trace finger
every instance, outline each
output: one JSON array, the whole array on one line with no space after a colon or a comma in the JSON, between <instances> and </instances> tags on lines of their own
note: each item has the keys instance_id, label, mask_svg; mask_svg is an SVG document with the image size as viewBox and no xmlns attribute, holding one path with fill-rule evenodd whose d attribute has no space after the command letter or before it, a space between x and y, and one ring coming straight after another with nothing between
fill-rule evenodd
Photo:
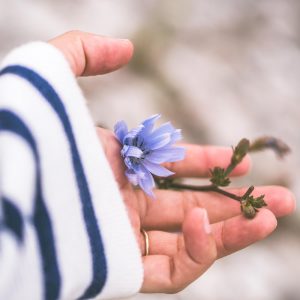
<instances>
[{"instance_id":1,"label":"finger","mask_svg":"<svg viewBox=\"0 0 300 300\"><path fill-rule=\"evenodd\" d=\"M222 168L226 168L230 163L231 158L232 154L232 149L228 147L204 146L197 145L191 144L182 145L186 150L186 154L184 160L176 162L170 163L166 163L165 166L169 169L174 172L176 177L206 177L210 175L210 170L216 166L218 166ZM234 170L231 174L231 176L236 176L245 174L249 171L251 163L249 154L243 160Z\"/></svg>"},{"instance_id":2,"label":"finger","mask_svg":"<svg viewBox=\"0 0 300 300\"><path fill-rule=\"evenodd\" d=\"M152 231L147 231L149 243L149 255L161 255L174 256L178 251L178 250L183 248L184 246L184 238L182 233L171 233L171 232L151 230Z\"/></svg>"},{"instance_id":3,"label":"finger","mask_svg":"<svg viewBox=\"0 0 300 300\"><path fill-rule=\"evenodd\" d=\"M217 248L217 257L220 258L242 249L266 237L276 228L277 222L275 216L269 211L263 208L256 216L254 219L250 220L242 216L237 216L221 222L211 225L213 234ZM184 239L182 233L172 233L160 231L148 231L149 240L150 242L149 253L152 255L162 255L172 256L176 254L178 250L184 247Z\"/></svg>"},{"instance_id":4,"label":"finger","mask_svg":"<svg viewBox=\"0 0 300 300\"><path fill-rule=\"evenodd\" d=\"M208 221L206 212L202 209L193 209L187 216L183 226L184 245L171 257L164 255L152 255L144 257L144 280L141 291L151 293L159 292L168 293L174 293L181 290L204 273L207 268L214 262L216 255L215 243L208 226Z\"/></svg>"},{"instance_id":5,"label":"finger","mask_svg":"<svg viewBox=\"0 0 300 300\"><path fill-rule=\"evenodd\" d=\"M133 52L133 44L128 40L111 38L78 31L70 31L51 40L48 42L58 48L64 55L69 63L73 71L76 76L87 76L107 73L115 70L128 63L132 56Z\"/></svg>"},{"instance_id":6,"label":"finger","mask_svg":"<svg viewBox=\"0 0 300 300\"><path fill-rule=\"evenodd\" d=\"M214 224L213 231L217 247L218 254L218 258L225 256L242 249L248 246L253 243L263 239L273 232L277 225L277 221L273 213L266 209L261 209L254 219L250 220L240 215L232 218L225 221Z\"/></svg>"},{"instance_id":7,"label":"finger","mask_svg":"<svg viewBox=\"0 0 300 300\"><path fill-rule=\"evenodd\" d=\"M213 223L228 219L241 213L239 202L214 192L173 191L167 190L157 190L156 193L157 200L155 201L143 195L141 191L136 191L140 194L140 214L143 228L149 229L168 230L178 229L181 225L187 212L191 209L197 207L205 208L208 212L210 220ZM255 187L253 195L258 196L264 194L268 209L274 213L276 217L281 217L289 214L295 210L295 197L288 189L278 186ZM240 189L228 189L228 191L240 196L245 193L246 188Z\"/></svg>"}]
</instances>

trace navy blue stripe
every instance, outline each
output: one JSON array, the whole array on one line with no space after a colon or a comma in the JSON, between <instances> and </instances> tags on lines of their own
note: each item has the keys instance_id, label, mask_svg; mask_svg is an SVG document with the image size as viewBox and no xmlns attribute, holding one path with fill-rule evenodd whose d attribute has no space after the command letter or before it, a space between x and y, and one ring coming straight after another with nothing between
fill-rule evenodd
<instances>
[{"instance_id":1,"label":"navy blue stripe","mask_svg":"<svg viewBox=\"0 0 300 300\"><path fill-rule=\"evenodd\" d=\"M53 232L52 229L50 217L43 198L41 186L41 175L40 161L36 143L31 133L23 121L16 115L14 113L7 110L0 110L0 131L8 131L21 137L28 143L34 155L36 168L36 186L34 206L33 219L39 243L44 274L45 293L44 298L48 300L53 300L58 299L61 287L61 280L58 265Z\"/></svg>"},{"instance_id":2,"label":"navy blue stripe","mask_svg":"<svg viewBox=\"0 0 300 300\"><path fill-rule=\"evenodd\" d=\"M20 245L22 243L24 239L24 221L19 209L16 206L12 201L7 198L3 196L1 197L3 212L3 226L4 226L8 229L14 233Z\"/></svg>"},{"instance_id":3,"label":"navy blue stripe","mask_svg":"<svg viewBox=\"0 0 300 300\"><path fill-rule=\"evenodd\" d=\"M90 192L76 143L71 124L64 106L59 96L49 83L37 73L25 67L16 65L14 66L8 66L0 72L0 75L9 73L17 75L29 81L42 95L57 114L62 124L70 146L74 170L80 195L84 218L91 248L93 273L92 281L80 299L92 298L100 293L105 283L107 275L107 265L104 253L103 243L94 210Z\"/></svg>"}]
</instances>

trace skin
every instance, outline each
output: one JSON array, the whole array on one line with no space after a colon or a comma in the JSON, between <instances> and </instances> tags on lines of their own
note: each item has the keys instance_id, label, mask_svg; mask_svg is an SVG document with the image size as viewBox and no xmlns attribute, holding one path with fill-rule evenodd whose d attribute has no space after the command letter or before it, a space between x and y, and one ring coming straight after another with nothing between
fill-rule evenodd
<instances>
[{"instance_id":1,"label":"skin","mask_svg":"<svg viewBox=\"0 0 300 300\"><path fill-rule=\"evenodd\" d=\"M295 199L293 195L288 189L278 186L265 186L255 188L254 194L265 194L268 206L260 211L254 219L248 220L241 215L239 206L237 202L215 193L184 191L156 190L156 200L149 199L141 190L133 189L124 174L125 168L120 155L121 146L111 131L97 128L97 134L102 144L127 208L129 217L140 248L144 270L144 279L141 292L154 293L176 293L184 288L204 273L217 259L242 249L249 245L265 238L276 228L277 222L276 218L285 216L293 212L295 208ZM63 53L76 76L90 76L108 73L118 69L129 62L133 54L133 45L129 40L115 39L77 31L71 31L48 41ZM194 145L184 145L187 150L186 158L182 161L165 165L175 173L177 177L204 177L208 176L209 169L217 165L223 167L227 166L231 157L231 149L219 147ZM233 172L232 176L240 176L246 174L250 167L250 160L248 156ZM145 245L144 237L141 233L141 228L147 231L150 239L150 254L144 257ZM245 188L229 190L237 194L245 193ZM206 221L206 210L208 215L210 226Z\"/></svg>"}]
</instances>

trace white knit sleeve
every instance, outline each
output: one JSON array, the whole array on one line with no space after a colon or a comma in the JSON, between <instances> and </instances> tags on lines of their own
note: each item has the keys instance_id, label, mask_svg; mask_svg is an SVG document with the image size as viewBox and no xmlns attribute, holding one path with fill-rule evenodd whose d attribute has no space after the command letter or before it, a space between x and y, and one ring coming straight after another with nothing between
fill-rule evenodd
<instances>
[{"instance_id":1,"label":"white knit sleeve","mask_svg":"<svg viewBox=\"0 0 300 300\"><path fill-rule=\"evenodd\" d=\"M35 42L23 46L13 51L4 59L0 71L0 264L0 299L104 299L125 297L138 292L142 283L143 273L140 252L122 199L85 104L85 100L66 60L58 50L47 43Z\"/></svg>"}]
</instances>

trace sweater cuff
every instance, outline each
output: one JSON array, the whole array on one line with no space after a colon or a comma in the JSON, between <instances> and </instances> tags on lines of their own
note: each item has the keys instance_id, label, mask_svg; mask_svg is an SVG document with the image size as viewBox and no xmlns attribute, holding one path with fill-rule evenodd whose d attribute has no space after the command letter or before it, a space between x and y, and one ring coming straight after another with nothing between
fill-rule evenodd
<instances>
[{"instance_id":1,"label":"sweater cuff","mask_svg":"<svg viewBox=\"0 0 300 300\"><path fill-rule=\"evenodd\" d=\"M96 222L88 225L97 227L102 240L106 265L101 267L106 268L106 280L101 292L96 298L99 299L129 296L139 291L143 278L143 271L140 251L123 201L102 147L97 136L96 131L85 103L84 97L80 89L68 63L61 52L50 44L39 42L34 42L16 49L10 53L3 62L2 68L14 65L22 66L33 71L48 82L61 100L71 128L62 127L60 131L71 131L82 165L91 201L91 208L94 214ZM64 239L69 239L68 235L74 237L74 232L66 232L71 229L68 223L72 208L69 212L63 211L55 232L55 237L59 240L62 228L65 228ZM63 205L60 210L68 209L68 204L62 204L53 196L49 203L50 207L50 213L55 212L54 221L59 217L59 206ZM67 278L68 270L62 276L63 290L61 296L68 295L67 286L71 286L72 282ZM68 250L62 246L58 246L59 261L67 261ZM72 255L76 255L76 244L79 249L82 241L78 239L69 243L73 247L69 250ZM80 203L85 221L89 222L84 214L84 208ZM80 222L71 230L76 231L78 226L83 226ZM74 180L79 176L75 169ZM73 164L77 163L72 152ZM65 263L64 268L73 269ZM68 283L64 288L64 278ZM52 168L51 172L55 174L56 170ZM51 130L51 123L47 130ZM91 248L91 253L96 248ZM48 163L48 169L52 167ZM68 241L64 242L68 246ZM61 245L62 241L57 242Z\"/></svg>"}]
</instances>

